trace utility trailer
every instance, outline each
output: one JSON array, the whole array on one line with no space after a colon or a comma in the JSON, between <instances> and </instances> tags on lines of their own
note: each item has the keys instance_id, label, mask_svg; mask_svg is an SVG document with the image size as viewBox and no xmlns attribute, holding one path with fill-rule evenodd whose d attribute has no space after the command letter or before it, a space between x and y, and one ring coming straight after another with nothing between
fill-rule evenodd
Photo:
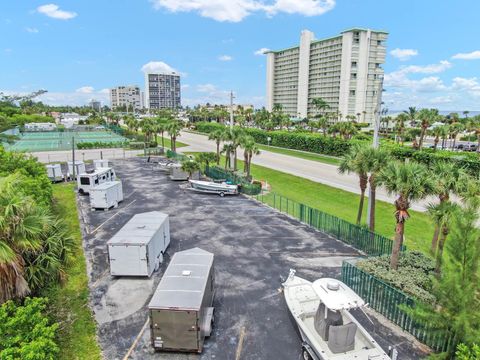
<instances>
[{"instance_id":1,"label":"utility trailer","mask_svg":"<svg viewBox=\"0 0 480 360\"><path fill-rule=\"evenodd\" d=\"M96 159L94 160L93 161L95 170L101 168L106 168L110 167L108 159Z\"/></svg>"},{"instance_id":2,"label":"utility trailer","mask_svg":"<svg viewBox=\"0 0 480 360\"><path fill-rule=\"evenodd\" d=\"M112 276L146 276L150 277L163 261L163 256L170 242L169 215L157 211L135 214L107 243L110 268L110 272Z\"/></svg>"},{"instance_id":3,"label":"utility trailer","mask_svg":"<svg viewBox=\"0 0 480 360\"><path fill-rule=\"evenodd\" d=\"M93 210L98 209L102 209L107 210L113 207L115 208L118 207L118 204L123 201L123 192L122 183L119 181L109 181L111 182L106 182L90 189L90 205Z\"/></svg>"},{"instance_id":4,"label":"utility trailer","mask_svg":"<svg viewBox=\"0 0 480 360\"><path fill-rule=\"evenodd\" d=\"M113 168L96 168L94 172L89 172L81 173L77 176L78 190L80 194L87 194L95 187L103 183L108 182L114 181L116 176Z\"/></svg>"},{"instance_id":5,"label":"utility trailer","mask_svg":"<svg viewBox=\"0 0 480 360\"><path fill-rule=\"evenodd\" d=\"M59 182L64 180L64 176L62 172L61 165L59 164L48 164L47 166L46 164L47 175L49 179L53 182Z\"/></svg>"},{"instance_id":6,"label":"utility trailer","mask_svg":"<svg viewBox=\"0 0 480 360\"><path fill-rule=\"evenodd\" d=\"M148 306L150 319L151 341L155 350L162 351L194 352L201 353L203 349L205 338L210 336L214 317L213 301L214 297L214 254L198 248L188 250L175 253L158 286Z\"/></svg>"},{"instance_id":7,"label":"utility trailer","mask_svg":"<svg viewBox=\"0 0 480 360\"><path fill-rule=\"evenodd\" d=\"M86 171L85 163L82 161L77 161L79 160L75 161L75 178L76 178L80 175L79 174L85 173ZM73 172L74 166L73 161L68 161L67 164L68 170L67 177L71 179L72 180L77 180L75 179L73 179Z\"/></svg>"}]
</instances>

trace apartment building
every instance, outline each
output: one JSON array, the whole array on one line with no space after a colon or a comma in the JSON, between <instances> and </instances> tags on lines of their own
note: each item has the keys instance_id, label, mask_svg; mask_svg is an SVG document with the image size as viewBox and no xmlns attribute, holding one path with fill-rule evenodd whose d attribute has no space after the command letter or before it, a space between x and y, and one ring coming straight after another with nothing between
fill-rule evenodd
<instances>
[{"instance_id":1,"label":"apartment building","mask_svg":"<svg viewBox=\"0 0 480 360\"><path fill-rule=\"evenodd\" d=\"M330 107L327 112L333 113L332 117L341 120L346 120L347 115L354 116L361 122L374 123L376 109L381 100L384 70L381 65L385 63L387 33L368 29L354 28L342 32L341 34L330 38L316 40L313 33L307 30L302 31L299 45L294 47L281 50L267 52L267 95L267 109L271 111L275 104L281 104L284 111L292 117L304 118L316 115L318 111L312 104L313 98L321 98L327 102Z\"/></svg>"},{"instance_id":2,"label":"apartment building","mask_svg":"<svg viewBox=\"0 0 480 360\"><path fill-rule=\"evenodd\" d=\"M145 107L149 109L177 109L181 107L181 93L180 76L175 73L145 73Z\"/></svg>"},{"instance_id":3,"label":"apartment building","mask_svg":"<svg viewBox=\"0 0 480 360\"><path fill-rule=\"evenodd\" d=\"M137 110L143 108L143 103L141 97L141 92L139 86L128 85L130 86L118 86L114 88L110 89L110 93L111 107L113 109L124 108L131 111L132 109Z\"/></svg>"}]
</instances>

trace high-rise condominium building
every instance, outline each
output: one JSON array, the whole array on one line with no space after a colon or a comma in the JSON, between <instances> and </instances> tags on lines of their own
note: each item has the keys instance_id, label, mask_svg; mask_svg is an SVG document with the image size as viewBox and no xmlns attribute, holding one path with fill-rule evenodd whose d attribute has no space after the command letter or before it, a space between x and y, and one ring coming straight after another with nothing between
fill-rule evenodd
<instances>
[{"instance_id":1,"label":"high-rise condominium building","mask_svg":"<svg viewBox=\"0 0 480 360\"><path fill-rule=\"evenodd\" d=\"M271 111L275 104L281 104L284 112L293 117L305 118L309 116L316 115L318 111L312 103L312 99L321 98L327 102L330 107L327 112L333 113L332 117L345 120L347 115L354 116L361 122L373 122L381 96L384 71L381 65L385 62L387 33L382 31L375 31L368 29L354 28L343 32L339 35L327 39L315 40L312 32L305 30L301 33L300 45L282 50L267 52L267 109Z\"/></svg>"},{"instance_id":2,"label":"high-rise condominium building","mask_svg":"<svg viewBox=\"0 0 480 360\"><path fill-rule=\"evenodd\" d=\"M137 110L142 108L143 104L141 100L141 92L139 86L119 86L114 88L110 89L110 95L111 105L112 109L124 108L127 110Z\"/></svg>"},{"instance_id":3,"label":"high-rise condominium building","mask_svg":"<svg viewBox=\"0 0 480 360\"><path fill-rule=\"evenodd\" d=\"M145 73L145 106L150 109L178 109L181 105L181 93L180 76L175 73Z\"/></svg>"}]
</instances>

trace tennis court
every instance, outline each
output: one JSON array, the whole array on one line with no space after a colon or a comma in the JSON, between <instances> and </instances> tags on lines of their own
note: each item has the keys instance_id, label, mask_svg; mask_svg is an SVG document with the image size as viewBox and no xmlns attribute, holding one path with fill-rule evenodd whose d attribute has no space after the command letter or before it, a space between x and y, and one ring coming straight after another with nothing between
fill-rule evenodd
<instances>
[{"instance_id":1,"label":"tennis court","mask_svg":"<svg viewBox=\"0 0 480 360\"><path fill-rule=\"evenodd\" d=\"M124 143L128 139L109 131L77 131L55 132L25 132L20 135L20 139L13 144L5 146L8 150L33 152L40 151L65 150L71 149L72 145L72 139L73 137L76 144L84 142Z\"/></svg>"}]
</instances>

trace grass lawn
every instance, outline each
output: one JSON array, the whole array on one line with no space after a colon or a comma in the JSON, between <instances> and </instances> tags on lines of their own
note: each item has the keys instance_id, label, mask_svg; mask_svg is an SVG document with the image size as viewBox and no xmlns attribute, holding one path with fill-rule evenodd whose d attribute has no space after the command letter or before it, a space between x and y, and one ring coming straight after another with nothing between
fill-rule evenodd
<instances>
[{"instance_id":1,"label":"grass lawn","mask_svg":"<svg viewBox=\"0 0 480 360\"><path fill-rule=\"evenodd\" d=\"M70 265L66 272L66 281L61 285L54 285L43 294L50 299L52 314L60 325L58 332L60 351L58 359L98 359L102 359L100 351L96 338L96 324L88 304L89 293L85 259L82 244L82 240L77 212L76 202L72 184L59 184L53 186L54 194L54 208L56 213L63 218L76 243L75 252L72 257Z\"/></svg>"},{"instance_id":2,"label":"grass lawn","mask_svg":"<svg viewBox=\"0 0 480 360\"><path fill-rule=\"evenodd\" d=\"M261 166L252 164L252 176L258 180L266 180L275 193L346 220L355 224L359 201L359 195L312 181ZM426 214L410 210L411 217L406 224L405 243L410 250L418 250L428 254L433 233L433 225L430 219ZM376 232L393 239L395 228L394 205L377 200L376 207ZM363 219L366 222L367 211L367 199L364 206ZM267 202L272 200L271 194L264 197ZM243 169L243 162L239 161L239 168Z\"/></svg>"},{"instance_id":3,"label":"grass lawn","mask_svg":"<svg viewBox=\"0 0 480 360\"><path fill-rule=\"evenodd\" d=\"M304 159L309 160L316 161L328 164L335 165L340 165L341 159L336 157L328 156L320 154L310 152L294 150L285 148L274 147L265 145L257 144L260 149L265 150L276 153L287 155Z\"/></svg>"}]
</instances>

